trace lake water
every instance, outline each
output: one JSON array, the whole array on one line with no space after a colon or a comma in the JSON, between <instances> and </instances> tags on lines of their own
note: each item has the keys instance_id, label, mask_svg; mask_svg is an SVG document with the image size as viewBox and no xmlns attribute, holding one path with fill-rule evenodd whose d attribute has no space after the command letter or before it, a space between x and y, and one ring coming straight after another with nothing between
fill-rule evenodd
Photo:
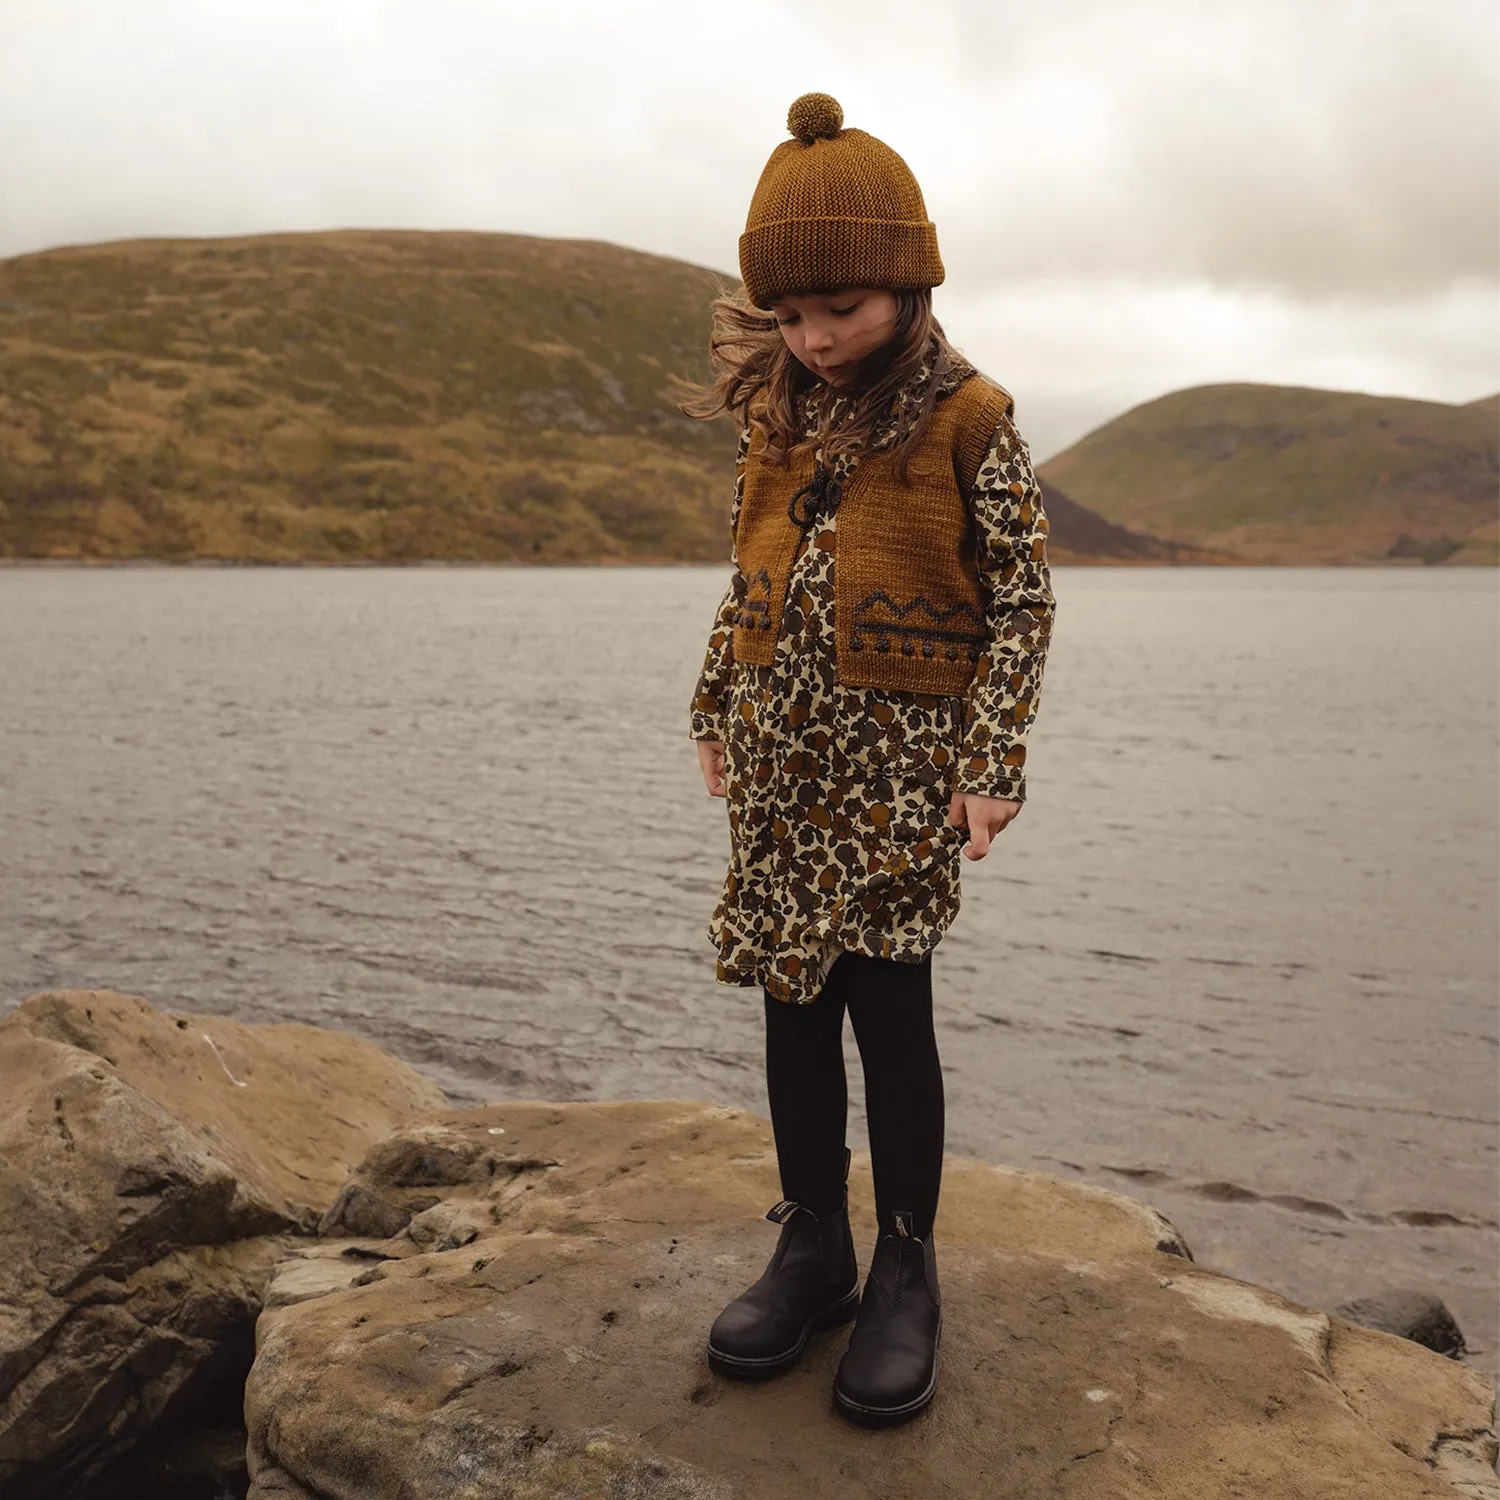
<instances>
[{"instance_id":1,"label":"lake water","mask_svg":"<svg viewBox=\"0 0 1500 1500\"><path fill-rule=\"evenodd\" d=\"M175 1009L345 1027L385 1044L464 1100L688 1096L764 1110L758 992L717 987L704 928L725 868L724 806L702 794L685 715L722 569L242 570L235 569L0 569L0 1011L41 988L111 986ZM965 869L964 910L935 961L953 1151L1082 1178L1147 1198L1179 1224L1201 1261L1323 1307L1386 1285L1419 1285L1445 1296L1491 1372L1497 1340L1497 578L1482 570L1057 570L1058 626L1031 755L1031 802L988 860Z\"/></svg>"}]
</instances>

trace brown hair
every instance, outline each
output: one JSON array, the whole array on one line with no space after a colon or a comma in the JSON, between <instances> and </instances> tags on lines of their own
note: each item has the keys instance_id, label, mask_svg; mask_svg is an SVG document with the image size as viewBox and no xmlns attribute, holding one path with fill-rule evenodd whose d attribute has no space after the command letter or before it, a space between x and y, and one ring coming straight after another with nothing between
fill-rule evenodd
<instances>
[{"instance_id":1,"label":"brown hair","mask_svg":"<svg viewBox=\"0 0 1500 1500\"><path fill-rule=\"evenodd\" d=\"M928 359L932 373L919 399L901 413L892 451L899 455L903 482L910 452L929 428L941 381L961 360L933 315L930 288L893 290L897 306L895 329L887 343L862 361L849 392L854 398L836 428L823 427L804 438L797 419L796 399L819 381L791 352L778 330L775 316L755 306L741 289L715 300L709 344L714 374L709 384L686 388L679 408L690 417L706 420L728 413L742 425L753 424L766 435L765 460L782 466L797 448L821 444L825 460L868 448L878 425L889 417L895 396Z\"/></svg>"}]
</instances>

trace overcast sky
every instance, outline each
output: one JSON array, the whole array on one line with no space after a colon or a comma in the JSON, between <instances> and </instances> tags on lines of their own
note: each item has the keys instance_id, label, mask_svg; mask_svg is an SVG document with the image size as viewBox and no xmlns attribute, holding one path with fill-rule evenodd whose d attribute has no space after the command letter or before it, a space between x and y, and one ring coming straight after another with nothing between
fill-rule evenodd
<instances>
[{"instance_id":1,"label":"overcast sky","mask_svg":"<svg viewBox=\"0 0 1500 1500\"><path fill-rule=\"evenodd\" d=\"M603 238L732 271L750 192L797 93L820 88L840 98L847 119L899 149L922 182L949 272L937 306L953 341L1018 397L1018 417L1040 459L1133 403L1188 385L1233 379L1330 386L1463 402L1499 389L1500 31L1482 0L940 0L637 0L0 0L0 255L105 239L348 227L464 228Z\"/></svg>"}]
</instances>

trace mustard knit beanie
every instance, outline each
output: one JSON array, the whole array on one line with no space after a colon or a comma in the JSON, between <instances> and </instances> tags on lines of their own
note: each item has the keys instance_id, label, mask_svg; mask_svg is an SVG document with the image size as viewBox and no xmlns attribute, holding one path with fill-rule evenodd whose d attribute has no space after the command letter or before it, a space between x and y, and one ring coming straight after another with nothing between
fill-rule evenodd
<instances>
[{"instance_id":1,"label":"mustard knit beanie","mask_svg":"<svg viewBox=\"0 0 1500 1500\"><path fill-rule=\"evenodd\" d=\"M739 244L741 273L751 301L763 308L782 295L861 286L895 289L936 287L945 279L934 224L928 220L921 189L903 158L883 142L858 129L844 129L842 107L828 94L808 93L793 102L786 121L793 138L776 146L759 180Z\"/></svg>"}]
</instances>

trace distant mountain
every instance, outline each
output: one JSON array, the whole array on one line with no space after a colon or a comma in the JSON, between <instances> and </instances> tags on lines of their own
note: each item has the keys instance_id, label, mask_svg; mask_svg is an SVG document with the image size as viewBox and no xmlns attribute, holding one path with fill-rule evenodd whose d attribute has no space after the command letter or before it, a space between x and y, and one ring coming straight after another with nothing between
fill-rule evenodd
<instances>
[{"instance_id":1,"label":"distant mountain","mask_svg":"<svg viewBox=\"0 0 1500 1500\"><path fill-rule=\"evenodd\" d=\"M599 243L492 234L353 232L186 241L135 241L50 251L0 262L0 558L219 558L269 562L445 559L532 561L724 560L734 441L730 425L691 422L675 410L671 376L705 374L709 304L722 279L700 267ZM1109 523L1056 492L1050 497L1055 553L1062 561L1172 561L1186 553Z\"/></svg>"},{"instance_id":2,"label":"distant mountain","mask_svg":"<svg viewBox=\"0 0 1500 1500\"><path fill-rule=\"evenodd\" d=\"M1040 467L1042 476L1109 521L1247 561L1285 563L1496 561L1495 531L1500 473L1500 396L1460 406L1343 392L1256 385L1220 385L1179 391L1128 411Z\"/></svg>"}]
</instances>

